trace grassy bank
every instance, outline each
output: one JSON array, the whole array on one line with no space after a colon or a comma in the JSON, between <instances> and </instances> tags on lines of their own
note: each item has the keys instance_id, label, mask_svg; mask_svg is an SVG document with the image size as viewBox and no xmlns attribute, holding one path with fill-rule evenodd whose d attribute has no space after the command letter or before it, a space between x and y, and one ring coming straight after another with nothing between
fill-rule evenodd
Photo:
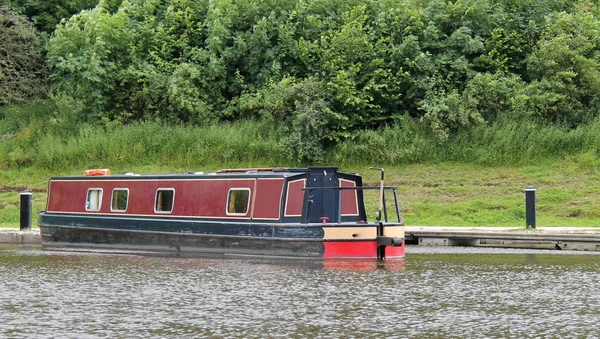
<instances>
[{"instance_id":1,"label":"grassy bank","mask_svg":"<svg viewBox=\"0 0 600 339\"><path fill-rule=\"evenodd\" d=\"M242 121L203 126L183 125L171 125L159 122L135 123L124 125L117 122L71 123L69 116L55 117L52 109L45 111L43 106L28 106L24 108L14 107L0 114L0 170L33 168L52 171L96 167L139 167L159 164L171 168L180 168L276 166L304 166L308 163L346 167L373 165L385 166L455 162L491 166L517 166L527 163L542 163L549 159L579 159L584 167L600 168L600 117L576 128L533 120L517 121L499 121L458 130L445 139L422 125L418 120L405 117L398 120L394 125L375 130L363 130L355 133L349 138L335 142L326 138L319 140L306 136L290 144L278 122L266 119L262 121ZM297 155L313 149L321 156L310 161Z\"/></svg>"},{"instance_id":2,"label":"grassy bank","mask_svg":"<svg viewBox=\"0 0 600 339\"><path fill-rule=\"evenodd\" d=\"M600 172L583 157L574 157L563 160L549 161L519 166L501 166L469 165L457 163L394 165L386 167L386 184L398 186L402 214L408 226L525 226L525 212L524 187L528 185L536 186L539 199L537 203L537 221L539 226L600 226ZM0 172L0 207L0 227L19 227L18 191L25 188L34 191L34 214L43 209L47 195L47 180L50 176L66 174L81 174L83 168L60 171L32 169L18 170L7 170ZM191 168L174 168L164 164L133 167L112 167L113 174L131 171L138 173L171 173L182 172ZM368 185L378 185L379 173L364 165L352 166L345 165L340 170L359 172ZM368 193L367 204L372 216L377 208L378 195ZM207 167L190 169L209 171L219 169L214 164Z\"/></svg>"},{"instance_id":3,"label":"grassy bank","mask_svg":"<svg viewBox=\"0 0 600 339\"><path fill-rule=\"evenodd\" d=\"M322 145L322 159L308 163L291 155L275 121L242 121L234 123L205 126L169 125L157 122L125 124L109 122L71 124L68 118L53 115L54 110L43 106L7 109L0 118L0 226L18 226L18 192L24 188L34 191L34 213L43 210L47 194L47 181L52 176L81 173L88 168L110 168L113 173L173 173L189 171L211 171L223 168L334 165L345 171L360 172L368 185L378 185L378 173L367 168L373 166L386 168L387 184L398 186L404 219L408 225L507 226L525 226L524 187L531 184L538 188L538 225L600 226L600 190L599 183L600 118L576 128L532 121L519 122L509 121L487 124L456 132L446 139L441 139L413 119L401 119L393 126L377 130L365 130L332 146L325 141ZM371 211L377 209L377 195L368 197L367 202Z\"/></svg>"}]
</instances>

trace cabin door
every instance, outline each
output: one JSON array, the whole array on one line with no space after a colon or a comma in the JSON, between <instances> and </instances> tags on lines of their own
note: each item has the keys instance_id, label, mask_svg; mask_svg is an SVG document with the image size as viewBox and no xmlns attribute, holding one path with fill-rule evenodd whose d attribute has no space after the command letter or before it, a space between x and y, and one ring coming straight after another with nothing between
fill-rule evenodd
<instances>
[{"instance_id":1,"label":"cabin door","mask_svg":"<svg viewBox=\"0 0 600 339\"><path fill-rule=\"evenodd\" d=\"M309 222L313 223L318 222L322 222L321 218L325 217L328 218L327 222L336 222L337 215L338 201L337 197L339 193L339 190L331 189L332 190L327 189L323 190L313 190L313 202L310 207L309 218ZM310 187L339 187L336 168L320 167L322 168L310 168L310 177L308 185Z\"/></svg>"}]
</instances>

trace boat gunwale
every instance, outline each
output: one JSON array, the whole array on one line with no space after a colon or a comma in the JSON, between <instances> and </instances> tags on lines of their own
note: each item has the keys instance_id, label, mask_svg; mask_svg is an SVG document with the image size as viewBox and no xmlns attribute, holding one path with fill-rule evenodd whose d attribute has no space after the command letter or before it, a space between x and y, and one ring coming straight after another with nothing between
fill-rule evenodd
<instances>
[{"instance_id":1,"label":"boat gunwale","mask_svg":"<svg viewBox=\"0 0 600 339\"><path fill-rule=\"evenodd\" d=\"M227 238L250 239L258 239L268 241L280 241L301 242L305 241L328 242L356 242L375 241L377 237L361 238L295 238L251 236L247 235L234 235L212 234L201 233L181 232L154 231L150 230L134 230L115 228L81 226L61 225L50 225L38 223L38 227L43 228L60 228L84 230L107 231L142 233L165 235L176 235L193 236L204 237ZM40 232L42 236L47 235ZM405 237L399 237L403 239Z\"/></svg>"},{"instance_id":2,"label":"boat gunwale","mask_svg":"<svg viewBox=\"0 0 600 339\"><path fill-rule=\"evenodd\" d=\"M212 218L188 216L159 215L161 216L147 215L109 214L97 213L61 212L56 212L40 211L39 216L53 216L62 217L71 216L81 218L111 219L116 220L157 221L163 221L167 220L171 222L194 223L216 223L228 225L237 225L258 226L287 228L326 227L345 227L349 226L360 227L376 227L383 223L383 227L390 226L405 226L404 222L358 222L354 221L325 223L319 222L307 223L297 222L280 222L280 219L272 220L256 219L256 223L245 219L223 218Z\"/></svg>"}]
</instances>

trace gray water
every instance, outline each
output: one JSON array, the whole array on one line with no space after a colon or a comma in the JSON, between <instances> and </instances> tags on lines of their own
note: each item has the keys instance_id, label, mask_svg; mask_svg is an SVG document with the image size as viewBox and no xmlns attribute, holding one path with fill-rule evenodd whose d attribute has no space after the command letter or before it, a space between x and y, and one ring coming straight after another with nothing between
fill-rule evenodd
<instances>
[{"instance_id":1,"label":"gray water","mask_svg":"<svg viewBox=\"0 0 600 339\"><path fill-rule=\"evenodd\" d=\"M115 254L53 252L43 251L38 247L0 246L0 338L137 338L146 337L169 338L435 338L592 338L600 336L600 256L588 253L552 251L408 247L406 261L380 267L369 261L334 262L277 260L184 258Z\"/></svg>"}]
</instances>

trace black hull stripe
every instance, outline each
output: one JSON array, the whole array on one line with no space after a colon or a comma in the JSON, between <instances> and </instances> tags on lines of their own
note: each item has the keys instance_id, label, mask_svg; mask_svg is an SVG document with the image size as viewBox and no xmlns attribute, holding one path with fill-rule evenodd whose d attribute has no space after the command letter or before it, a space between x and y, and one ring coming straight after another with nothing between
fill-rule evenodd
<instances>
[{"instance_id":1,"label":"black hull stripe","mask_svg":"<svg viewBox=\"0 0 600 339\"><path fill-rule=\"evenodd\" d=\"M55 215L45 214L40 217L39 225L52 226L65 226L84 227L88 229L107 229L118 230L175 233L250 237L273 238L323 239L324 235L322 225L316 224L285 224L255 223L228 221L182 220L151 218L114 218L74 215Z\"/></svg>"},{"instance_id":2,"label":"black hull stripe","mask_svg":"<svg viewBox=\"0 0 600 339\"><path fill-rule=\"evenodd\" d=\"M40 224L43 246L50 248L63 248L67 249L70 247L96 249L118 249L136 251L152 251L191 254L195 253L204 254L268 256L277 257L288 257L321 258L324 252L323 242L318 239L291 239L203 235L166 232L153 232L105 229L65 226L48 226Z\"/></svg>"}]
</instances>

